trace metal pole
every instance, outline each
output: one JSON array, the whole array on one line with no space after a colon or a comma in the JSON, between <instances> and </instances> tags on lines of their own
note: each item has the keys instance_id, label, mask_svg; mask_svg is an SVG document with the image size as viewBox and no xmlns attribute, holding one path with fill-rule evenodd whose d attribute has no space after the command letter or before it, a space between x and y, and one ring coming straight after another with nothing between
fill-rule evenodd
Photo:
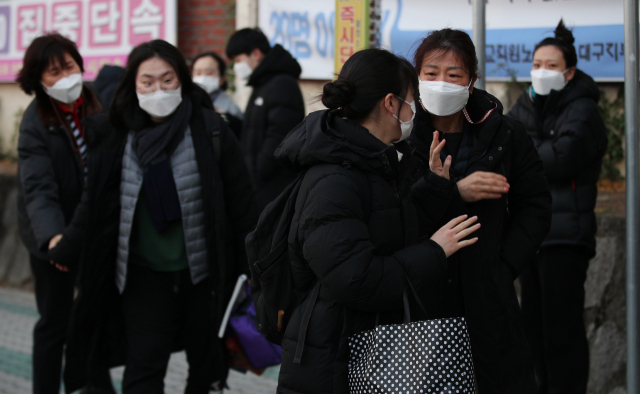
<instances>
[{"instance_id":1,"label":"metal pole","mask_svg":"<svg viewBox=\"0 0 640 394\"><path fill-rule=\"evenodd\" d=\"M376 47L376 48L381 46L381 11L382 7L381 6L382 0L370 0L369 7L370 12L369 19L369 46L372 47Z\"/></svg>"},{"instance_id":2,"label":"metal pole","mask_svg":"<svg viewBox=\"0 0 640 394\"><path fill-rule=\"evenodd\" d=\"M626 183L626 202L627 212L626 216L627 292L627 394L640 394L640 344L638 332L640 326L639 273L639 255L638 244L640 240L640 205L639 182L640 170L638 158L639 149L638 128L638 100L639 68L638 64L639 48L638 42L639 34L638 0L624 0L625 47L625 115Z\"/></svg>"},{"instance_id":3,"label":"metal pole","mask_svg":"<svg viewBox=\"0 0 640 394\"><path fill-rule=\"evenodd\" d=\"M473 0L473 28L472 26L473 41L476 49L476 53L478 60L478 79L474 86L480 89L485 89L485 52L486 54L485 46L486 42L485 37L486 24L485 11L485 0Z\"/></svg>"}]
</instances>

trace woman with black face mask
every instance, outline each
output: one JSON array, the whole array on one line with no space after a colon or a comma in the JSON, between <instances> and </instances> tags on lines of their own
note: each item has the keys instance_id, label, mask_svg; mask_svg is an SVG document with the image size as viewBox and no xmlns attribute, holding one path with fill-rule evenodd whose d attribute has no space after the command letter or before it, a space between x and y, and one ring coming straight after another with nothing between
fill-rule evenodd
<instances>
[{"instance_id":1,"label":"woman with black face mask","mask_svg":"<svg viewBox=\"0 0 640 394\"><path fill-rule=\"evenodd\" d=\"M418 75L420 97L416 119L416 129L409 141L421 153L430 158L429 167L432 171L450 165L450 178L454 188L453 197L440 207L437 223L442 224L461 214L477 215L483 227L478 231L479 242L448 257L450 285L444 291L439 316L464 316L468 324L479 391L483 393L532 393L536 391L531 355L527 345L513 282L531 263L549 228L551 216L551 197L540 159L530 138L519 123L503 115L503 105L493 96L473 86L477 78L477 61L475 48L468 34L459 30L444 29L430 32L418 47L414 56L415 71Z\"/></svg>"},{"instance_id":2,"label":"woman with black face mask","mask_svg":"<svg viewBox=\"0 0 640 394\"><path fill-rule=\"evenodd\" d=\"M561 20L555 31L555 37L544 38L535 48L531 73L532 84L520 97L508 115L522 122L533 140L542 160L553 198L553 213L551 229L536 257L536 263L522 275L522 309L528 336L535 357L540 393L586 393L589 364L588 346L583 317L585 292L584 287L589 260L595 255L596 218L594 211L597 194L597 183L607 145L606 131L597 105L600 95L599 88L591 77L576 68L577 58L573 35Z\"/></svg>"},{"instance_id":3,"label":"woman with black face mask","mask_svg":"<svg viewBox=\"0 0 640 394\"><path fill-rule=\"evenodd\" d=\"M73 220L58 245L49 252L52 261L64 265L70 255L80 252L79 292L67 353L65 384L69 392L82 385L88 365L98 362L125 363L122 393L162 393L169 354L184 345L189 365L187 393L208 393L221 390L225 384L228 368L224 343L215 335L239 273L248 271L243 239L255 224L256 215L250 179L237 141L213 108L207 93L192 82L191 73L178 49L161 39L139 45L131 52L123 80L117 90L109 113L92 119L86 126L94 129L98 139L91 149L95 153L90 160L87 186ZM126 339L126 359L121 352L123 335Z\"/></svg>"}]
</instances>

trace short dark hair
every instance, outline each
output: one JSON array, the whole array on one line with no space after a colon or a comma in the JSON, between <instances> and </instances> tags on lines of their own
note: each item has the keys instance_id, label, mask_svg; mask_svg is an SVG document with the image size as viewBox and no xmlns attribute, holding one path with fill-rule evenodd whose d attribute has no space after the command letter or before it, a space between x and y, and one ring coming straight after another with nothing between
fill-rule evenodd
<instances>
[{"instance_id":1,"label":"short dark hair","mask_svg":"<svg viewBox=\"0 0 640 394\"><path fill-rule=\"evenodd\" d=\"M266 54L270 51L271 47L267 38L259 28L245 28L235 32L229 39L226 48L226 56L230 59L238 55L243 54L250 55L253 50L257 48L263 53Z\"/></svg>"},{"instance_id":2,"label":"short dark hair","mask_svg":"<svg viewBox=\"0 0 640 394\"><path fill-rule=\"evenodd\" d=\"M23 66L18 75L16 81L27 95L35 92L36 96L42 96L46 94L42 86L42 75L46 68L53 63L59 63L61 67L65 65L65 54L68 53L79 66L81 71L84 72L83 64L83 60L74 42L57 33L51 33L35 38L25 52Z\"/></svg>"},{"instance_id":3,"label":"short dark hair","mask_svg":"<svg viewBox=\"0 0 640 394\"><path fill-rule=\"evenodd\" d=\"M472 80L478 76L478 62L475 47L469 35L465 31L454 29L446 28L444 29L431 31L423 40L415 52L414 56L415 72L419 75L426 55L434 51L440 51L442 56L448 52L452 51L462 62L466 71L469 73Z\"/></svg>"},{"instance_id":4,"label":"short dark hair","mask_svg":"<svg viewBox=\"0 0 640 394\"><path fill-rule=\"evenodd\" d=\"M149 59L156 57L161 58L172 66L176 73L181 85L181 92L183 97L188 97L194 94L201 97L203 103L208 103L213 108L208 94L201 88L193 83L190 71L183 56L177 48L166 41L158 39L141 44L134 48L129 55L124 77L116 90L109 114L110 123L119 129L134 130L140 130L151 122L149 115L140 108L136 92L135 82L140 64ZM197 106L202 103L192 103Z\"/></svg>"},{"instance_id":5,"label":"short dark hair","mask_svg":"<svg viewBox=\"0 0 640 394\"><path fill-rule=\"evenodd\" d=\"M325 84L321 98L323 104L330 109L337 109L341 115L357 122L361 122L371 115L377 105L386 95L390 93L404 99L409 89L413 87L414 97L418 90L418 79L411 64L406 60L397 56L386 50L374 48L359 51L352 55L344 64L336 80Z\"/></svg>"},{"instance_id":6,"label":"short dark hair","mask_svg":"<svg viewBox=\"0 0 640 394\"><path fill-rule=\"evenodd\" d=\"M535 46L534 54L540 47L552 45L556 47L562 51L565 61L567 69L577 65L577 55L575 47L573 44L575 39L572 33L564 24L563 19L561 19L554 32L554 37L547 37Z\"/></svg>"},{"instance_id":7,"label":"short dark hair","mask_svg":"<svg viewBox=\"0 0 640 394\"><path fill-rule=\"evenodd\" d=\"M221 78L226 76L226 63L223 58L219 55L213 52L206 52L198 55L192 60L192 65L195 65L196 61L204 57L211 57L218 63L219 73ZM228 81L227 83L226 79L220 87L223 90L227 90L228 86Z\"/></svg>"}]
</instances>

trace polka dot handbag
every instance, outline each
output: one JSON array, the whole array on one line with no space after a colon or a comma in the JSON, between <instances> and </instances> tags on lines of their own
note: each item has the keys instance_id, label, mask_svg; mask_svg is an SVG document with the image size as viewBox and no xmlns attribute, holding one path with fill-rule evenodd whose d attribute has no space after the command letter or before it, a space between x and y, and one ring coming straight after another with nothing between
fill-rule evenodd
<instances>
[{"instance_id":1,"label":"polka dot handbag","mask_svg":"<svg viewBox=\"0 0 640 394\"><path fill-rule=\"evenodd\" d=\"M441 394L476 393L476 384L469 336L464 318L457 317L390 325L378 325L375 329L359 333L349 338L350 357L349 364L349 386L351 394L389 394L393 393L404 394ZM408 305L405 291L405 317Z\"/></svg>"}]
</instances>

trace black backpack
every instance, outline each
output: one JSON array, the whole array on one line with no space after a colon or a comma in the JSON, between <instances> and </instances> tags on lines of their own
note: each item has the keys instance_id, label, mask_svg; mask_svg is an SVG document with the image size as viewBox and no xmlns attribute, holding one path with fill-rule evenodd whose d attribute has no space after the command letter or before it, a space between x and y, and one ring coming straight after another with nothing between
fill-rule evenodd
<instances>
[{"instance_id":1,"label":"black backpack","mask_svg":"<svg viewBox=\"0 0 640 394\"><path fill-rule=\"evenodd\" d=\"M282 343L287 325L295 309L309 296L310 300L302 318L294 362L300 365L308 324L319 293L320 284L319 280L309 293L303 293L296 289L293 281L289 251L288 238L295 211L296 202L306 171L298 175L295 181L288 185L282 193L264 209L259 219L255 230L247 235L245 242L251 275L251 295L256 311L256 329L270 341L278 345ZM371 204L370 188L365 173L355 169L354 174L363 189L365 216L368 218ZM350 163L346 162L342 165L350 169Z\"/></svg>"}]
</instances>

